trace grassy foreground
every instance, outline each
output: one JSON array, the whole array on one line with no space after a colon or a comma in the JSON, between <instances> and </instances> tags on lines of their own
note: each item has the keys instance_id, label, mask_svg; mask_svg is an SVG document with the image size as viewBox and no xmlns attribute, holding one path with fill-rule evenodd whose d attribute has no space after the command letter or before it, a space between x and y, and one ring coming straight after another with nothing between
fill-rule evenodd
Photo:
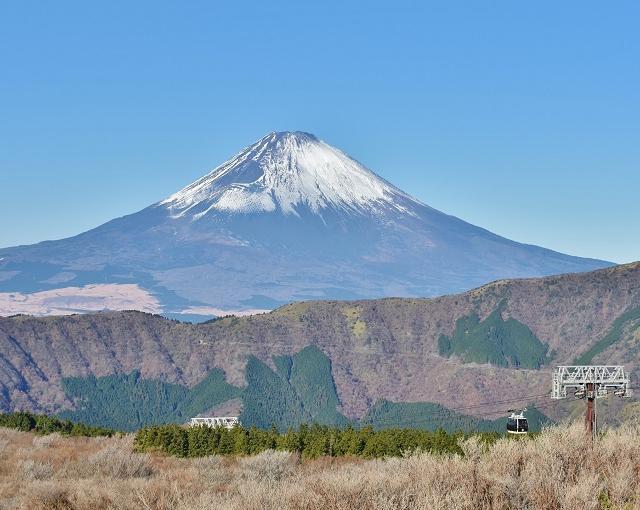
<instances>
[{"instance_id":1,"label":"grassy foreground","mask_svg":"<svg viewBox=\"0 0 640 510\"><path fill-rule=\"evenodd\" d=\"M364 459L359 457L321 458L303 461L298 454L269 450L253 456L184 458L133 452L133 436L93 437L64 437L57 434L43 435L0 427L0 508L5 509L206 509L495 509L613 509L638 508L640 504L640 429L628 428L609 431L590 446L579 424L566 428L556 427L545 430L534 439L521 441L499 439L493 444L482 444L476 436L460 440L463 455L422 453L385 459Z\"/></svg>"}]
</instances>

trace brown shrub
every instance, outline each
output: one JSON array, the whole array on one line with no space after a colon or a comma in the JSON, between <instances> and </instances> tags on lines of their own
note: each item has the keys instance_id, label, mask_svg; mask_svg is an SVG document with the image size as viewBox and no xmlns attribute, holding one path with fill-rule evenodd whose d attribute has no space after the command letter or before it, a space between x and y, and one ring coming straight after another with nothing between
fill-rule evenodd
<instances>
[{"instance_id":1,"label":"brown shrub","mask_svg":"<svg viewBox=\"0 0 640 510\"><path fill-rule=\"evenodd\" d=\"M295 467L294 457L291 453L282 451L266 450L256 455L240 459L238 469L240 477L259 482L271 483L279 481L294 474L296 470Z\"/></svg>"},{"instance_id":2,"label":"brown shrub","mask_svg":"<svg viewBox=\"0 0 640 510\"><path fill-rule=\"evenodd\" d=\"M465 456L435 456L424 453L384 460L343 459L321 459L300 463L295 455L270 450L254 457L184 459L133 454L131 437L103 439L60 438L44 441L25 433L0 431L0 509L72 509L76 510L179 509L183 510L228 509L305 509L312 510L369 509L373 510L430 509L551 509L566 510L611 508L628 509L640 507L640 430L636 428L611 429L591 446L580 425L550 428L534 439L512 440L503 438L489 448L472 438L460 443Z\"/></svg>"},{"instance_id":3,"label":"brown shrub","mask_svg":"<svg viewBox=\"0 0 640 510\"><path fill-rule=\"evenodd\" d=\"M30 490L23 498L23 507L32 510L73 510L74 506L71 502L68 494L66 490L51 482L43 484L34 484L30 486Z\"/></svg>"},{"instance_id":4,"label":"brown shrub","mask_svg":"<svg viewBox=\"0 0 640 510\"><path fill-rule=\"evenodd\" d=\"M58 434L50 434L48 435L36 435L33 437L32 444L35 448L50 448L54 446L54 445L62 440L62 437Z\"/></svg>"},{"instance_id":5,"label":"brown shrub","mask_svg":"<svg viewBox=\"0 0 640 510\"><path fill-rule=\"evenodd\" d=\"M133 453L131 443L122 441L110 444L94 453L90 454L86 459L81 459L67 464L60 474L61 478L114 478L118 479L143 478L150 477L153 473L150 463L149 455L145 454Z\"/></svg>"},{"instance_id":6,"label":"brown shrub","mask_svg":"<svg viewBox=\"0 0 640 510\"><path fill-rule=\"evenodd\" d=\"M46 462L39 462L32 459L26 459L19 462L19 474L26 480L32 481L35 480L47 480L51 478L54 472L54 470L50 463Z\"/></svg>"}]
</instances>

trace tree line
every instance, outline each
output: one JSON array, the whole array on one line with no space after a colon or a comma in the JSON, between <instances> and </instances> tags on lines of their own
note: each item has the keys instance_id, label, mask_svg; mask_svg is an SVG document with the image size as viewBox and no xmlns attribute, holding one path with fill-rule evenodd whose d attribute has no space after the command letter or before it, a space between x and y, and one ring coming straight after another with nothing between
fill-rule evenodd
<instances>
[{"instance_id":1,"label":"tree line","mask_svg":"<svg viewBox=\"0 0 640 510\"><path fill-rule=\"evenodd\" d=\"M246 428L239 426L228 429L221 427L185 427L174 425L163 425L143 428L137 432L134 443L137 452L159 452L178 457L199 457L213 455L253 455L269 449L297 452L304 458L316 458L322 456L359 456L370 458L401 456L409 452L420 451L438 454L463 454L458 441L468 435L460 432L450 433L442 429L431 431L415 429L393 429L375 430L370 426L359 428L352 427L338 428L315 424L310 426L303 424L297 429L289 429L281 434L275 426L270 429ZM476 434L487 444L495 442L502 434L492 432Z\"/></svg>"},{"instance_id":2,"label":"tree line","mask_svg":"<svg viewBox=\"0 0 640 510\"><path fill-rule=\"evenodd\" d=\"M42 414L35 414L28 412L11 412L13 413L0 414L0 427L4 427L11 428L26 432L32 431L38 434L47 434L58 433L63 435L92 437L105 436L111 436L115 434L114 430L101 427L90 426L83 423L77 423Z\"/></svg>"}]
</instances>

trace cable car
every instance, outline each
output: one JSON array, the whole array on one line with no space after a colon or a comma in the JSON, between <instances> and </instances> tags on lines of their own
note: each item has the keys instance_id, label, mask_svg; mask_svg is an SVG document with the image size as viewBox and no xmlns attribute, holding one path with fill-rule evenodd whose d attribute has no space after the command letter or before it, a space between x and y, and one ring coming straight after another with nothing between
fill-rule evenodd
<instances>
[{"instance_id":1,"label":"cable car","mask_svg":"<svg viewBox=\"0 0 640 510\"><path fill-rule=\"evenodd\" d=\"M507 424L507 432L511 434L528 434L528 422L524 414L527 409L523 409L518 413L514 410L512 410L512 414L508 417Z\"/></svg>"}]
</instances>

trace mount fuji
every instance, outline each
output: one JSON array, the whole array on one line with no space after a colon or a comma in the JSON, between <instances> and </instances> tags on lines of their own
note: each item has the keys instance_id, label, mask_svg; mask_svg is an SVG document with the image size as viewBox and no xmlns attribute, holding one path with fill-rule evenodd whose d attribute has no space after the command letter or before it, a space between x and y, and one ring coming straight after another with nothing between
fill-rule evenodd
<instances>
[{"instance_id":1,"label":"mount fuji","mask_svg":"<svg viewBox=\"0 0 640 510\"><path fill-rule=\"evenodd\" d=\"M291 300L376 298L391 296L431 296L462 291L498 279L587 271L612 265L604 261L574 257L535 246L514 242L427 206L373 173L348 155L306 132L270 133L200 179L162 201L71 238L0 250L0 313L66 313L107 308L139 308L160 312L217 314L274 308Z\"/></svg>"}]
</instances>

